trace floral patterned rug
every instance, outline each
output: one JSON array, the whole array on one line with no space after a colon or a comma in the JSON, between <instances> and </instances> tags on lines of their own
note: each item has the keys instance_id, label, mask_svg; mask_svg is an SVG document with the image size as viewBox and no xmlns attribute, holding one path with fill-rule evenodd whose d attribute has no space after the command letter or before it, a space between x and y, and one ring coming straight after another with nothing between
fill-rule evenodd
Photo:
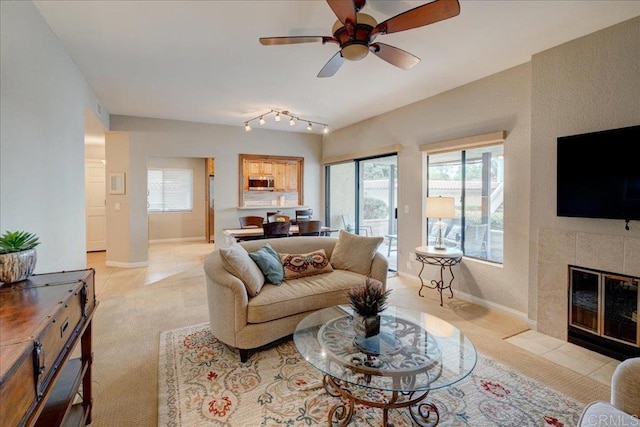
<instances>
[{"instance_id":1,"label":"floral patterned rug","mask_svg":"<svg viewBox=\"0 0 640 427\"><path fill-rule=\"evenodd\" d=\"M160 336L159 379L159 425L180 427L209 425L216 426L326 426L329 410L340 400L327 394L322 385L322 375L299 356L292 340L284 341L259 352L251 352L247 364L240 363L237 351L219 342L209 331L207 323L164 332ZM470 376L448 388L432 391L427 398L439 408L441 426L556 426L575 426L584 405L504 366L482 355L478 355L478 364ZM382 422L381 410L356 404L356 411L350 426L380 426ZM411 426L412 422L407 409L389 411L389 419L396 426Z\"/></svg>"}]
</instances>

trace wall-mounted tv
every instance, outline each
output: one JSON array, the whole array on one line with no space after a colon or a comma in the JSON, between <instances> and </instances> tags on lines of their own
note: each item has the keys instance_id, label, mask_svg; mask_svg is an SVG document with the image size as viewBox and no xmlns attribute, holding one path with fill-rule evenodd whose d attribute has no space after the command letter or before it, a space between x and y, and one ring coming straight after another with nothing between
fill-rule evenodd
<instances>
[{"instance_id":1,"label":"wall-mounted tv","mask_svg":"<svg viewBox=\"0 0 640 427\"><path fill-rule=\"evenodd\" d=\"M632 220L640 220L640 157L637 153L640 146L640 126L635 126L576 135L557 137L557 216L569 217L600 218Z\"/></svg>"}]
</instances>

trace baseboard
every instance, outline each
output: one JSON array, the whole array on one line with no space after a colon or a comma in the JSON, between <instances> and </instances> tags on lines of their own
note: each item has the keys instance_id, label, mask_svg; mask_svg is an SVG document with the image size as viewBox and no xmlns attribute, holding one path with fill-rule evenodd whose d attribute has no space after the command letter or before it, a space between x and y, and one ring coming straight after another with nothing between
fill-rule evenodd
<instances>
[{"instance_id":1,"label":"baseboard","mask_svg":"<svg viewBox=\"0 0 640 427\"><path fill-rule=\"evenodd\" d=\"M498 312L508 315L524 322L529 326L532 321L528 319L527 314L493 302L482 299L477 297L454 289L454 296L461 299ZM418 288L420 287L420 280L414 275L399 272L398 276L402 278L407 279L417 284Z\"/></svg>"},{"instance_id":2,"label":"baseboard","mask_svg":"<svg viewBox=\"0 0 640 427\"><path fill-rule=\"evenodd\" d=\"M149 240L149 244L166 243L180 242L199 241L203 241L207 242L204 236L199 236L201 237L191 237L179 238L163 239L159 239Z\"/></svg>"},{"instance_id":3,"label":"baseboard","mask_svg":"<svg viewBox=\"0 0 640 427\"><path fill-rule=\"evenodd\" d=\"M105 265L109 267L128 268L140 268L147 267L148 265L148 261L134 263L130 263L113 261L108 261L108 259L105 263Z\"/></svg>"}]
</instances>

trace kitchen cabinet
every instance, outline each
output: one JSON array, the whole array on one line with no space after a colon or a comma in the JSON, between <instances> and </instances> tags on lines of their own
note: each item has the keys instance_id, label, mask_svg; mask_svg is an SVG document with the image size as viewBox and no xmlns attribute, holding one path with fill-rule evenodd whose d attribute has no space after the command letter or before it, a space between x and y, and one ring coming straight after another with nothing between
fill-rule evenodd
<instances>
[{"instance_id":1,"label":"kitchen cabinet","mask_svg":"<svg viewBox=\"0 0 640 427\"><path fill-rule=\"evenodd\" d=\"M304 157L275 156L252 154L239 154L239 207L245 207L245 201L249 201L253 205L259 204L270 205L270 203L278 202L279 195L273 193L282 192L291 193L286 195L286 203L299 206L304 205L303 184ZM268 176L273 177L273 191L257 192L249 190L249 176Z\"/></svg>"},{"instance_id":2,"label":"kitchen cabinet","mask_svg":"<svg viewBox=\"0 0 640 427\"><path fill-rule=\"evenodd\" d=\"M298 184L301 177L298 171L298 162L287 162L285 169L285 173L286 191L298 191L299 186Z\"/></svg>"},{"instance_id":3,"label":"kitchen cabinet","mask_svg":"<svg viewBox=\"0 0 640 427\"><path fill-rule=\"evenodd\" d=\"M249 175L273 175L274 171L273 170L273 161L257 160L248 160L248 165Z\"/></svg>"}]
</instances>

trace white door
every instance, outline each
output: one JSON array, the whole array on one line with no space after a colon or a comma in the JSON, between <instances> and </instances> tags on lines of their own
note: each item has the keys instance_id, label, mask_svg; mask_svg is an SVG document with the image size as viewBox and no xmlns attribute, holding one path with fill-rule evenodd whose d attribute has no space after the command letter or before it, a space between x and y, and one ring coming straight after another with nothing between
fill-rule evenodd
<instances>
[{"instance_id":1,"label":"white door","mask_svg":"<svg viewBox=\"0 0 640 427\"><path fill-rule=\"evenodd\" d=\"M89 159L85 159L85 188L87 236L87 251L102 251L106 250L106 203L105 166L101 160Z\"/></svg>"}]
</instances>

